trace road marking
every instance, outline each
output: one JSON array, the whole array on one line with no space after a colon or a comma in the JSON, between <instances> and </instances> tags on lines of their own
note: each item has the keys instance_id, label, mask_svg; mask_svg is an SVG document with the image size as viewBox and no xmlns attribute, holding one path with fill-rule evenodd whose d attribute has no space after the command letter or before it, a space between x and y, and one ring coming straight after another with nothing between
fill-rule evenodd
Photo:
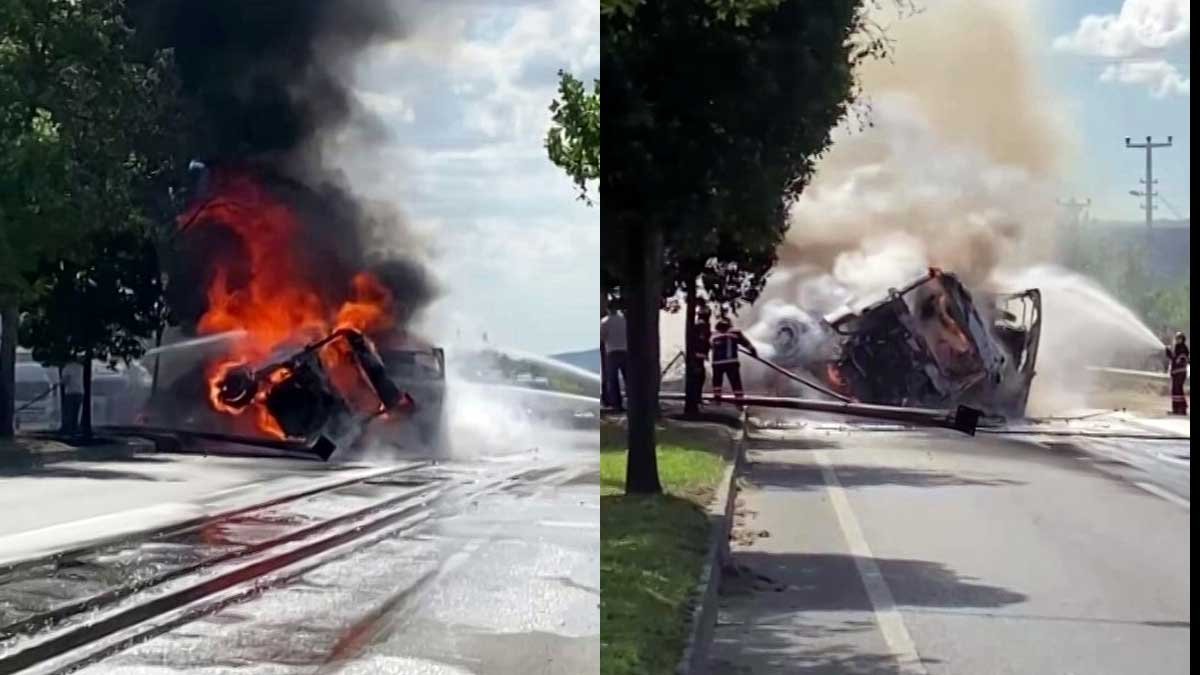
<instances>
[{"instance_id":1,"label":"road marking","mask_svg":"<svg viewBox=\"0 0 1200 675\"><path fill-rule=\"evenodd\" d=\"M1190 512L1190 501L1172 493L1164 489L1152 484L1143 482L1135 482L1134 484L1146 491L1182 507Z\"/></svg>"},{"instance_id":2,"label":"road marking","mask_svg":"<svg viewBox=\"0 0 1200 675\"><path fill-rule=\"evenodd\" d=\"M830 500L872 606L877 624L886 643L899 663L901 673L913 675L927 675L912 639L896 606L893 596L874 559L874 555L866 541L856 517L853 512L844 489L841 485L827 452L815 450L814 455L821 468Z\"/></svg>"}]
</instances>

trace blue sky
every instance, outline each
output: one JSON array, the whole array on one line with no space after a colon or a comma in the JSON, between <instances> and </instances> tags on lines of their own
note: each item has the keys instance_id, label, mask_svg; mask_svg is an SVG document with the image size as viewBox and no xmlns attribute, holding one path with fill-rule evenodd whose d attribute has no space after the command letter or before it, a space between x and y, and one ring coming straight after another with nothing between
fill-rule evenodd
<instances>
[{"instance_id":1,"label":"blue sky","mask_svg":"<svg viewBox=\"0 0 1200 675\"><path fill-rule=\"evenodd\" d=\"M425 326L434 338L474 337L486 331L493 342L542 353L594 347L598 292L599 210L576 201L570 182L546 160L542 146L557 69L565 68L589 79L599 72L599 17L597 0L461 0L451 3L406 3L421 8L411 19L408 39L374 50L359 66L355 85L364 104L382 118L391 137L347 142L336 150L337 160L366 195L397 205L406 220L400 244L429 256L446 292L428 314ZM1185 0L1011 0L1027 9L1036 67L1047 102L1073 147L1062 185L1052 186L1058 197L1091 198L1093 218L1133 220L1143 218L1139 200L1129 195L1143 172L1144 154L1124 147L1124 137L1174 137L1174 147L1155 152L1156 179L1163 202L1157 217L1189 216L1190 140L1190 13ZM929 15L935 14L940 0L927 0Z\"/></svg>"},{"instance_id":2,"label":"blue sky","mask_svg":"<svg viewBox=\"0 0 1200 675\"><path fill-rule=\"evenodd\" d=\"M1154 170L1158 191L1165 201L1156 212L1156 218L1190 217L1190 65L1190 12L1187 0L1041 0L1032 7L1046 34L1039 57L1046 66L1047 82L1066 107L1077 138L1076 156L1063 197L1092 198L1094 218L1138 220L1145 218L1138 199L1127 192L1142 189L1138 181L1144 174L1144 151L1124 148L1125 136L1142 143L1149 134L1157 142L1173 135L1173 147L1154 150Z\"/></svg>"},{"instance_id":3,"label":"blue sky","mask_svg":"<svg viewBox=\"0 0 1200 675\"><path fill-rule=\"evenodd\" d=\"M355 72L355 87L361 102L381 119L389 133L385 139L346 137L331 155L366 196L396 205L406 220L391 244L426 255L443 289L442 297L426 314L423 331L438 341L478 339L485 331L492 343L544 354L594 347L598 328L599 210L576 200L572 183L546 157L543 144L560 67L589 80L599 75L599 13L597 0L460 0L450 3L407 2L410 33L405 39L367 53Z\"/></svg>"}]
</instances>

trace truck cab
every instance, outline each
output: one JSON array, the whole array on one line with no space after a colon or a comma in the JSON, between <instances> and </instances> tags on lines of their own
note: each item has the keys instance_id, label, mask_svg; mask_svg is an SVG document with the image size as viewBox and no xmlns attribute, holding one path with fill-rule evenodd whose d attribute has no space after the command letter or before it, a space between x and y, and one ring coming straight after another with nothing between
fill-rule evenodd
<instances>
[{"instance_id":1,"label":"truck cab","mask_svg":"<svg viewBox=\"0 0 1200 675\"><path fill-rule=\"evenodd\" d=\"M389 376L401 390L409 393L415 404L413 416L407 423L415 424L420 440L427 444L435 444L439 441L444 423L444 413L446 370L444 350L413 337L396 337L377 344L377 349Z\"/></svg>"}]
</instances>

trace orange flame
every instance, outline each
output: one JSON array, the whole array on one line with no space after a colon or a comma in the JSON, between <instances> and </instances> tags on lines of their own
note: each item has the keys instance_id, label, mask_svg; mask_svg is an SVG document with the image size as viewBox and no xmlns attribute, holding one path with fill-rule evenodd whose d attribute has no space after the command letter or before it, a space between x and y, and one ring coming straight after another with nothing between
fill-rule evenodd
<instances>
[{"instance_id":1,"label":"orange flame","mask_svg":"<svg viewBox=\"0 0 1200 675\"><path fill-rule=\"evenodd\" d=\"M394 325L394 301L388 289L372 274L363 271L352 277L349 289L335 289L316 284L298 255L300 222L292 209L262 186L250 172L227 172L215 177L218 196L191 209L180 220L198 227L220 225L233 232L245 251L245 261L219 260L207 289L207 307L198 324L199 334L211 334L236 330L244 330L247 336L232 352L208 368L209 401L215 411L238 416L245 410L223 405L218 396L220 382L232 367L262 360L283 346L306 344L339 328L352 328L367 334L389 331ZM330 356L320 355L335 385L356 405L372 393L345 345ZM288 374L281 370L274 373L251 405L258 430L282 439L285 434L263 404L271 389ZM245 264L243 285L233 284L235 261ZM377 399L373 399L372 408L378 407Z\"/></svg>"}]
</instances>

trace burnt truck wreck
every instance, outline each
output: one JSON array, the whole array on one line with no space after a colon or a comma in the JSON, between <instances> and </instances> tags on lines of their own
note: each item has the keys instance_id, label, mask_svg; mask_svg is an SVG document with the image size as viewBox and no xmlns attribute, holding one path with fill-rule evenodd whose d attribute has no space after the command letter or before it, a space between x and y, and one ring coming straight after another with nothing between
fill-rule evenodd
<instances>
[{"instance_id":1,"label":"burnt truck wreck","mask_svg":"<svg viewBox=\"0 0 1200 675\"><path fill-rule=\"evenodd\" d=\"M149 398L136 426L126 429L130 432L203 441L223 441L316 455L326 461L338 448L351 449L365 441L372 429L395 431L415 423L419 428L441 418L441 392L430 393L408 378L397 377L395 361L413 357L410 351L378 348L370 338L355 329L343 328L305 344L281 347L267 357L248 361L230 356L244 350L248 337L240 330L169 345L147 352L148 362L164 384ZM442 373L441 349L429 348L429 354L437 356L438 376Z\"/></svg>"},{"instance_id":2,"label":"burnt truck wreck","mask_svg":"<svg viewBox=\"0 0 1200 675\"><path fill-rule=\"evenodd\" d=\"M286 356L255 366L239 364L222 369L214 383L213 403L220 410L238 415L257 403L263 410L265 428L284 439L313 444L321 437L336 441L356 437L370 420L383 415L398 415L411 412L414 406L413 399L392 381L381 358L369 340L359 332L351 329L341 329Z\"/></svg>"},{"instance_id":3,"label":"burnt truck wreck","mask_svg":"<svg viewBox=\"0 0 1200 675\"><path fill-rule=\"evenodd\" d=\"M966 405L993 416L1023 417L1033 381L1041 328L1041 292L1035 289L1012 293L979 294L979 303L955 275L931 268L928 273L899 289L890 289L885 297L864 306L825 317L823 326L834 339L822 367L811 368L833 392L863 403L908 407L949 408ZM785 341L795 336L776 334L777 341Z\"/></svg>"}]
</instances>

